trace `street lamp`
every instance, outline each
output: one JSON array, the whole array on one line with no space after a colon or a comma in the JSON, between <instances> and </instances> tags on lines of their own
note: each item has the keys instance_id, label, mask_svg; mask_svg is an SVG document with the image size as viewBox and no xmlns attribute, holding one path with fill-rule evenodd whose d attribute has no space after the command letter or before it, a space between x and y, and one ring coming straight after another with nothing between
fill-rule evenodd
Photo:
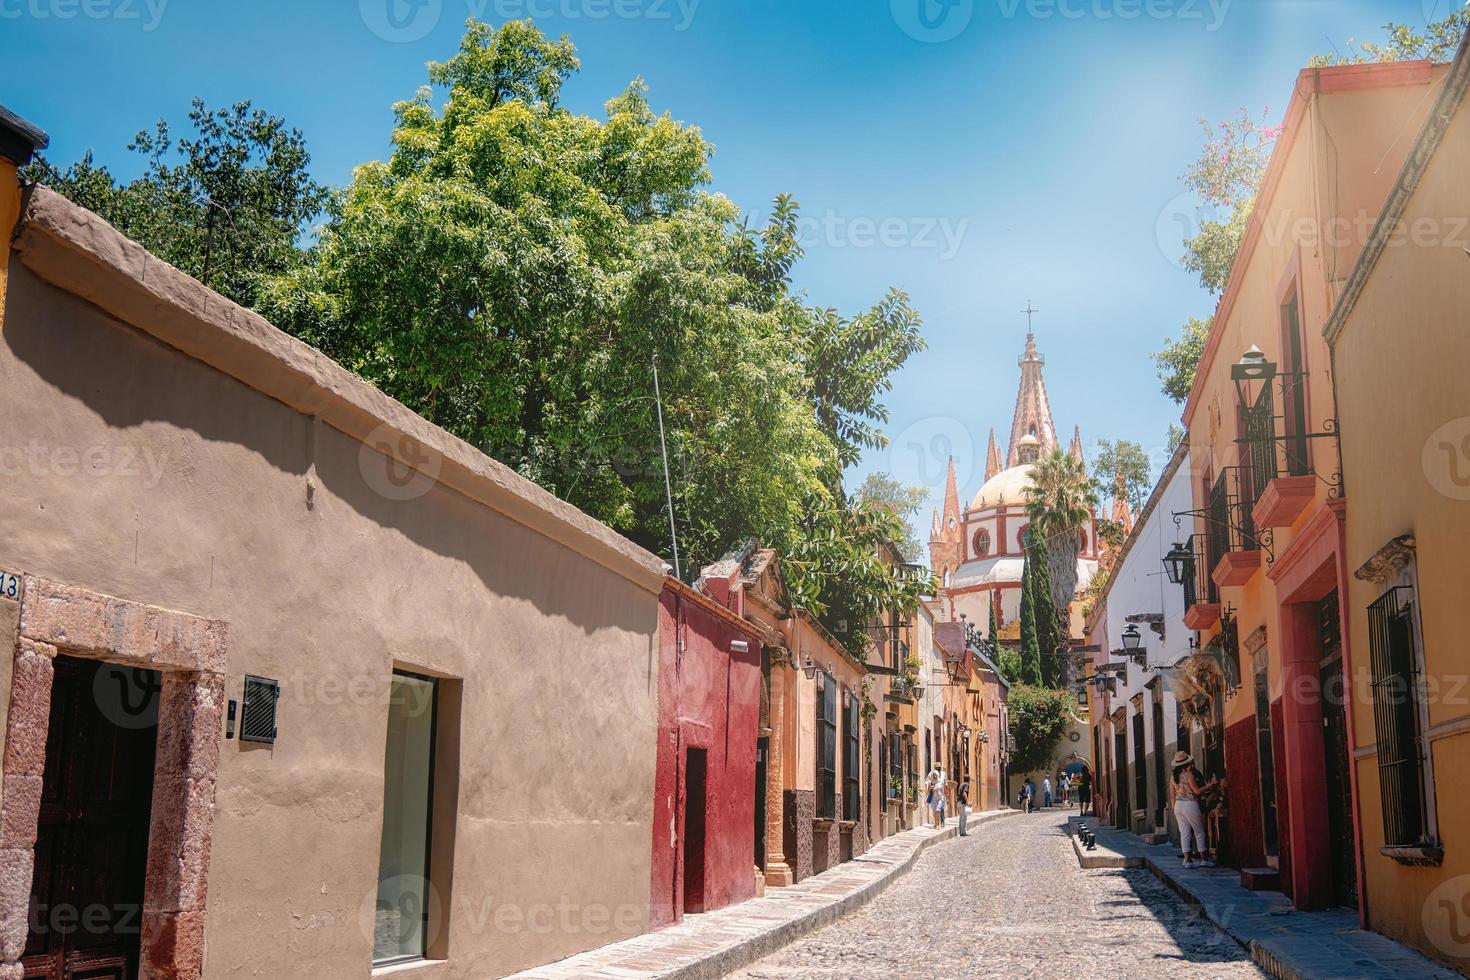
<instances>
[{"instance_id":1,"label":"street lamp","mask_svg":"<svg viewBox=\"0 0 1470 980\"><path fill-rule=\"evenodd\" d=\"M1188 574L1189 566L1194 558L1192 551L1183 543L1175 543L1163 560L1166 574L1171 584L1180 585L1184 583Z\"/></svg>"},{"instance_id":2,"label":"street lamp","mask_svg":"<svg viewBox=\"0 0 1470 980\"><path fill-rule=\"evenodd\" d=\"M1277 376L1277 365L1267 360L1265 355L1258 346L1252 345L1243 355L1241 360L1231 366L1231 377L1234 382L1241 405L1250 406L1253 402L1249 395L1249 386L1251 381L1260 381L1268 384Z\"/></svg>"},{"instance_id":3,"label":"street lamp","mask_svg":"<svg viewBox=\"0 0 1470 980\"><path fill-rule=\"evenodd\" d=\"M1130 623L1124 630L1122 634L1123 649L1130 658L1137 658L1142 641L1141 634L1136 623Z\"/></svg>"},{"instance_id":4,"label":"street lamp","mask_svg":"<svg viewBox=\"0 0 1470 980\"><path fill-rule=\"evenodd\" d=\"M806 676L810 680L814 680L817 672L817 666L809 653L805 659L802 669Z\"/></svg>"}]
</instances>

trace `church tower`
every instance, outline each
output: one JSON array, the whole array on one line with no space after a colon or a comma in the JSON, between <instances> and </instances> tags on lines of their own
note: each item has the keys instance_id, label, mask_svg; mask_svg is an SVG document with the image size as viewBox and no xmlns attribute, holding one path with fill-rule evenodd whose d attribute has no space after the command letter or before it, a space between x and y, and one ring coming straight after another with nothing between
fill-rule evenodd
<instances>
[{"instance_id":1,"label":"church tower","mask_svg":"<svg viewBox=\"0 0 1470 980\"><path fill-rule=\"evenodd\" d=\"M930 549L930 565L935 575L943 583L947 574L958 568L963 557L963 532L955 466L952 456L948 462L943 513L934 512L931 526Z\"/></svg>"},{"instance_id":2,"label":"church tower","mask_svg":"<svg viewBox=\"0 0 1470 980\"><path fill-rule=\"evenodd\" d=\"M1042 372L1044 358L1037 351L1034 334L1028 331L1024 354L1017 360L1022 372L1014 413L1011 436L1006 461L1007 468L1035 461L1059 446Z\"/></svg>"}]
</instances>

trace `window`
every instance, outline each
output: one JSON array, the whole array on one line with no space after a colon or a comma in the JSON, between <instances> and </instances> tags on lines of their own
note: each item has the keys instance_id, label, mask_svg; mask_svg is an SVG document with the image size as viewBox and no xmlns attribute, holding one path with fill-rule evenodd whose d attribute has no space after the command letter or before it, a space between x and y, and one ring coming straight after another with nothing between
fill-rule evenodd
<instances>
[{"instance_id":1,"label":"window","mask_svg":"<svg viewBox=\"0 0 1470 980\"><path fill-rule=\"evenodd\" d=\"M1135 704L1132 716L1132 727L1134 779L1134 808L1142 810L1147 808L1147 775L1144 718L1142 712L1142 703L1141 699Z\"/></svg>"},{"instance_id":2,"label":"window","mask_svg":"<svg viewBox=\"0 0 1470 980\"><path fill-rule=\"evenodd\" d=\"M976 531L972 540L974 555L977 557L985 557L989 554L991 543L990 533L983 528Z\"/></svg>"},{"instance_id":3,"label":"window","mask_svg":"<svg viewBox=\"0 0 1470 980\"><path fill-rule=\"evenodd\" d=\"M431 897L429 875L431 811L438 684L434 679L395 671L391 683L385 763L384 802L373 950L375 966L424 958Z\"/></svg>"},{"instance_id":4,"label":"window","mask_svg":"<svg viewBox=\"0 0 1470 980\"><path fill-rule=\"evenodd\" d=\"M860 781L861 767L861 702L859 697L851 696L845 709L845 730L844 783L843 806L844 820L859 821L861 813Z\"/></svg>"},{"instance_id":5,"label":"window","mask_svg":"<svg viewBox=\"0 0 1470 980\"><path fill-rule=\"evenodd\" d=\"M1393 586L1369 606L1369 640L1372 681L1370 686L1373 702L1386 846L1415 846L1431 842L1428 813L1420 705L1413 622L1414 589L1410 586Z\"/></svg>"},{"instance_id":6,"label":"window","mask_svg":"<svg viewBox=\"0 0 1470 980\"><path fill-rule=\"evenodd\" d=\"M816 817L836 820L836 750L837 746L836 717L836 681L830 673L819 674L817 693L817 757Z\"/></svg>"}]
</instances>

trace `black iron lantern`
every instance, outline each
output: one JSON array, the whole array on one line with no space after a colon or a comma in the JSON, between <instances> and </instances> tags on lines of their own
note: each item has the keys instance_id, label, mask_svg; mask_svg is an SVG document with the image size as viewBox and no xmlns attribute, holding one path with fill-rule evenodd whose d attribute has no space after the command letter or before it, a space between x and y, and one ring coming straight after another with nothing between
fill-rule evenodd
<instances>
[{"instance_id":1,"label":"black iron lantern","mask_svg":"<svg viewBox=\"0 0 1470 980\"><path fill-rule=\"evenodd\" d=\"M1235 383L1240 404L1248 406L1253 403L1249 388L1250 383L1254 381L1268 383L1276 377L1278 365L1267 360L1265 355L1258 346L1252 345L1231 368L1231 378Z\"/></svg>"},{"instance_id":2,"label":"black iron lantern","mask_svg":"<svg viewBox=\"0 0 1470 980\"><path fill-rule=\"evenodd\" d=\"M1166 574L1171 584L1180 585L1184 583L1188 574L1189 566L1194 557L1192 551L1183 543L1175 543L1163 560Z\"/></svg>"},{"instance_id":3,"label":"black iron lantern","mask_svg":"<svg viewBox=\"0 0 1470 980\"><path fill-rule=\"evenodd\" d=\"M1143 639L1136 623L1130 623L1122 632L1122 641L1124 650L1131 657L1137 657Z\"/></svg>"},{"instance_id":4,"label":"black iron lantern","mask_svg":"<svg viewBox=\"0 0 1470 980\"><path fill-rule=\"evenodd\" d=\"M809 653L805 659L802 669L806 676L810 680L814 680L818 669L816 664Z\"/></svg>"}]
</instances>

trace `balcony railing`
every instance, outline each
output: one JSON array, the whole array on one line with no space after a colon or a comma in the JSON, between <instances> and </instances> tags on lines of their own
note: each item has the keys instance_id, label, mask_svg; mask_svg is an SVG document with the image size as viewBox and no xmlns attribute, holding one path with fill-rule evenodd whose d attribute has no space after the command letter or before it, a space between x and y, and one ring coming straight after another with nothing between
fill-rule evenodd
<instances>
[{"instance_id":1,"label":"balcony railing","mask_svg":"<svg viewBox=\"0 0 1470 980\"><path fill-rule=\"evenodd\" d=\"M1230 551L1254 551L1259 547L1252 510L1258 498L1255 492L1250 467L1236 466L1222 468L1211 491L1208 512L1207 544L1209 557L1216 562Z\"/></svg>"},{"instance_id":2,"label":"balcony railing","mask_svg":"<svg viewBox=\"0 0 1470 980\"><path fill-rule=\"evenodd\" d=\"M1305 375L1286 374L1263 386L1251 405L1240 410L1239 458L1244 477L1243 484L1261 527L1289 526L1318 492L1318 480L1328 488L1328 496L1342 495L1335 419L1327 419L1317 432L1307 425Z\"/></svg>"},{"instance_id":3,"label":"balcony railing","mask_svg":"<svg viewBox=\"0 0 1470 980\"><path fill-rule=\"evenodd\" d=\"M1209 560L1206 534L1195 534L1185 542L1193 557L1185 566L1181 584L1184 589L1186 610L1200 603L1219 603L1218 588L1211 576L1212 564Z\"/></svg>"}]
</instances>

